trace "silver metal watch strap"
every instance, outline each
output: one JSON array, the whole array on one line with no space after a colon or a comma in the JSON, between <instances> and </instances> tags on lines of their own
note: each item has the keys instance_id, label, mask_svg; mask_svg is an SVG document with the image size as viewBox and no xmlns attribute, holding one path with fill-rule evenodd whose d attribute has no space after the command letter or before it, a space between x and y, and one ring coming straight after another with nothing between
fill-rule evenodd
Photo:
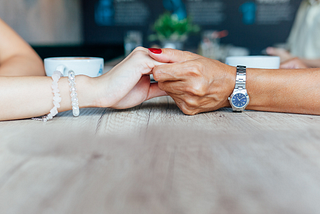
<instances>
[{"instance_id":1,"label":"silver metal watch strap","mask_svg":"<svg viewBox=\"0 0 320 214\"><path fill-rule=\"evenodd\" d=\"M247 89L246 88L246 66L244 66L238 65L237 68L236 82L235 86L235 90Z\"/></svg>"}]
</instances>

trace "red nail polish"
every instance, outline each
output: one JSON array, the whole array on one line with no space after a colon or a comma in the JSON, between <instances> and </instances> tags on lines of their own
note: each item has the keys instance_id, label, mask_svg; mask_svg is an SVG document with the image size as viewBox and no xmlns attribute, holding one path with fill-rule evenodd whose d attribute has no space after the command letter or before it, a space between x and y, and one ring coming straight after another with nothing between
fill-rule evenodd
<instances>
[{"instance_id":1,"label":"red nail polish","mask_svg":"<svg viewBox=\"0 0 320 214\"><path fill-rule=\"evenodd\" d=\"M162 53L162 49L153 48L149 48L149 51L155 54L161 54Z\"/></svg>"}]
</instances>

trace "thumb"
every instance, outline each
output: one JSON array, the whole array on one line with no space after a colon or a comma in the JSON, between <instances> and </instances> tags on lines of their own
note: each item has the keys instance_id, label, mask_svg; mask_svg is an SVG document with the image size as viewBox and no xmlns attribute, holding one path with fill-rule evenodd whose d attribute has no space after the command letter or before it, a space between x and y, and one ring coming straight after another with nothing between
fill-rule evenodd
<instances>
[{"instance_id":1,"label":"thumb","mask_svg":"<svg viewBox=\"0 0 320 214\"><path fill-rule=\"evenodd\" d=\"M174 49L171 49L167 48L163 49L149 48L149 56L153 58L155 60L159 62L165 63L169 63L182 62L199 58L199 55L191 53L191 52L182 51Z\"/></svg>"},{"instance_id":2,"label":"thumb","mask_svg":"<svg viewBox=\"0 0 320 214\"><path fill-rule=\"evenodd\" d=\"M166 96L167 94L166 92L161 90L158 86L158 83L152 83L149 89L149 91L148 96L146 100L152 99L153 98L162 96Z\"/></svg>"},{"instance_id":3,"label":"thumb","mask_svg":"<svg viewBox=\"0 0 320 214\"><path fill-rule=\"evenodd\" d=\"M295 66L293 62L292 64L292 61L287 61L285 62L280 64L280 69L294 69Z\"/></svg>"}]
</instances>

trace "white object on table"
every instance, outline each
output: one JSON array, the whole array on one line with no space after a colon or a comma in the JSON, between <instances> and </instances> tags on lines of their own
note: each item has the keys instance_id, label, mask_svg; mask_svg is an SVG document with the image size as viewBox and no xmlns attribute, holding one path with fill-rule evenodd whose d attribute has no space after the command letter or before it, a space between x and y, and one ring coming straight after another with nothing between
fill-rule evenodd
<instances>
[{"instance_id":1,"label":"white object on table","mask_svg":"<svg viewBox=\"0 0 320 214\"><path fill-rule=\"evenodd\" d=\"M62 72L65 77L67 75L69 70L73 70L74 71L76 75L86 75L91 77L95 77L99 76L103 74L104 64L104 60L103 58L93 57L54 57L50 58L46 58L44 61L45 69L47 76L51 76L56 69L57 71L57 69Z\"/></svg>"},{"instance_id":2,"label":"white object on table","mask_svg":"<svg viewBox=\"0 0 320 214\"><path fill-rule=\"evenodd\" d=\"M234 56L230 57L227 57L226 60L226 64L230 65L231 66L235 66L242 65L247 67L248 68L252 68L271 69L279 69L280 63L280 58L276 56Z\"/></svg>"}]
</instances>

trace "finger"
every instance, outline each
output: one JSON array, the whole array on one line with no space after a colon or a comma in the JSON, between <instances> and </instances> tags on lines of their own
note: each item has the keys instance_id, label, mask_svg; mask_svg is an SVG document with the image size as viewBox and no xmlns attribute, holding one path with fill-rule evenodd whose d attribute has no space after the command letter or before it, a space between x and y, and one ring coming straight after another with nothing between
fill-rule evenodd
<instances>
[{"instance_id":1,"label":"finger","mask_svg":"<svg viewBox=\"0 0 320 214\"><path fill-rule=\"evenodd\" d=\"M166 64L154 67L152 71L154 79L159 82L172 81L183 81L193 77L192 76L194 72L197 68L194 64L193 61L186 61L188 62L174 63Z\"/></svg>"},{"instance_id":2,"label":"finger","mask_svg":"<svg viewBox=\"0 0 320 214\"><path fill-rule=\"evenodd\" d=\"M154 68L155 65L160 65L165 64L165 63L157 61L152 58L150 58L149 54L149 50L146 48L142 47L138 47L136 48L132 51L128 57L129 59L129 56L136 54L138 53L136 52L140 52L142 55L147 56L148 56L149 60L149 62L152 62Z\"/></svg>"},{"instance_id":3,"label":"finger","mask_svg":"<svg viewBox=\"0 0 320 214\"><path fill-rule=\"evenodd\" d=\"M179 95L184 95L185 93L185 84L181 81L177 81L173 82L170 81L166 82L158 82L158 87L163 91L167 92L167 94L172 94Z\"/></svg>"},{"instance_id":4,"label":"finger","mask_svg":"<svg viewBox=\"0 0 320 214\"><path fill-rule=\"evenodd\" d=\"M138 46L140 47L136 47L132 52L131 50L131 53L127 56L120 62L115 66L118 66L120 65L123 64L131 58L129 57L133 57L131 56L137 53L135 52L145 52L143 53L148 54L148 49Z\"/></svg>"},{"instance_id":5,"label":"finger","mask_svg":"<svg viewBox=\"0 0 320 214\"><path fill-rule=\"evenodd\" d=\"M281 63L280 68L283 69L291 69L295 66L293 66L291 61L285 61L287 62Z\"/></svg>"},{"instance_id":6,"label":"finger","mask_svg":"<svg viewBox=\"0 0 320 214\"><path fill-rule=\"evenodd\" d=\"M149 60L147 60L147 64L149 62L151 62L151 66L149 67L153 67L157 65L161 65L165 64L165 63L157 61L149 56L149 50L146 48L142 47L138 47L134 49L129 56L133 55L131 54L136 54L136 52L141 52L143 55L148 56Z\"/></svg>"},{"instance_id":7,"label":"finger","mask_svg":"<svg viewBox=\"0 0 320 214\"><path fill-rule=\"evenodd\" d=\"M176 96L169 93L168 95L172 97L172 98L175 102L178 107L184 114L189 115L194 115L199 112L197 111L199 110L192 108L188 107L184 100L183 99L183 98L176 97Z\"/></svg>"},{"instance_id":8,"label":"finger","mask_svg":"<svg viewBox=\"0 0 320 214\"><path fill-rule=\"evenodd\" d=\"M272 56L277 55L278 55L277 49L272 47L268 47L267 49L266 47L266 53L269 55L274 55Z\"/></svg>"},{"instance_id":9,"label":"finger","mask_svg":"<svg viewBox=\"0 0 320 214\"><path fill-rule=\"evenodd\" d=\"M112 73L116 72L116 76L120 76L127 77L133 81L131 82L135 82L138 81L141 77L143 75L147 74L151 74L152 69L156 66L164 64L164 63L159 62L151 58L148 53L148 49L141 47L137 47L136 49L131 52L129 56L126 57L123 61L116 65L113 69L108 72L109 74Z\"/></svg>"},{"instance_id":10,"label":"finger","mask_svg":"<svg viewBox=\"0 0 320 214\"><path fill-rule=\"evenodd\" d=\"M183 79L181 65L173 64L165 64L167 65L163 65L154 67L152 71L154 79L159 82L172 81L179 81Z\"/></svg>"},{"instance_id":11,"label":"finger","mask_svg":"<svg viewBox=\"0 0 320 214\"><path fill-rule=\"evenodd\" d=\"M189 60L196 59L200 57L199 55L189 52L177 50L175 49L167 49L169 48L163 49L156 49L150 48L149 51L149 55L154 59L159 62L166 63L183 62Z\"/></svg>"},{"instance_id":12,"label":"finger","mask_svg":"<svg viewBox=\"0 0 320 214\"><path fill-rule=\"evenodd\" d=\"M308 66L303 63L299 58L293 58L295 59L291 59L286 61L282 63L281 62L280 68L285 69L293 69L308 68Z\"/></svg>"},{"instance_id":13,"label":"finger","mask_svg":"<svg viewBox=\"0 0 320 214\"><path fill-rule=\"evenodd\" d=\"M157 97L163 96L167 96L167 93L159 88L158 83L152 83L150 86L148 96L146 100L147 100Z\"/></svg>"}]
</instances>

